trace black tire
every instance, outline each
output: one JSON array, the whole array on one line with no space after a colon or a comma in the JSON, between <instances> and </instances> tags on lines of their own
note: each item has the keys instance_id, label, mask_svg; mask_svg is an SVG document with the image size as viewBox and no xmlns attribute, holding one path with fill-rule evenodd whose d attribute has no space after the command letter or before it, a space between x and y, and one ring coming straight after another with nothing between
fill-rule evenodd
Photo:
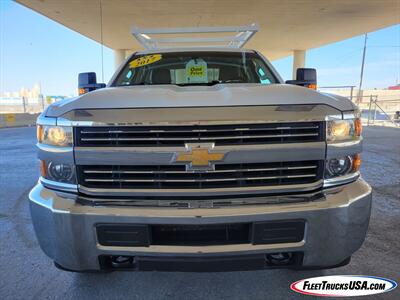
<instances>
[{"instance_id":1,"label":"black tire","mask_svg":"<svg viewBox=\"0 0 400 300\"><path fill-rule=\"evenodd\" d=\"M348 257L340 263L335 265L329 266L318 266L312 267L314 266L308 267L300 267L294 269L299 271L310 270L321 270L337 268L345 266L349 264L351 260L351 256Z\"/></svg>"},{"instance_id":2,"label":"black tire","mask_svg":"<svg viewBox=\"0 0 400 300\"><path fill-rule=\"evenodd\" d=\"M112 273L112 271L110 270L74 270L66 268L62 266L56 262L54 260L54 266L58 269L64 271L75 273L86 273L101 274Z\"/></svg>"}]
</instances>

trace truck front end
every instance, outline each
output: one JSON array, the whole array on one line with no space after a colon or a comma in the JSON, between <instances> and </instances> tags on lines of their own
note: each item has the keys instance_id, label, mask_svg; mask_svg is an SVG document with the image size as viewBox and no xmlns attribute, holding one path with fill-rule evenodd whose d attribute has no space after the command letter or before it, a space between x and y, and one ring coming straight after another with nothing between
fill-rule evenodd
<instances>
[{"instance_id":1,"label":"truck front end","mask_svg":"<svg viewBox=\"0 0 400 300\"><path fill-rule=\"evenodd\" d=\"M79 99L52 107L38 118L38 143L41 178L29 195L32 220L41 248L61 268L74 271L115 270L220 271L274 268L328 268L345 264L364 241L368 226L371 206L371 188L360 176L362 142L359 112L349 101L295 86L284 85L272 67L254 52L191 52L177 53L163 53L151 62L147 54L133 55L108 88L83 95ZM180 70L195 71L189 79L181 79ZM232 69L235 64L234 57L238 58L237 65L244 67L243 74ZM138 65L136 60L144 57L151 63ZM246 75L250 82L238 82ZM207 74L206 84L200 78ZM245 68L254 68L253 75ZM187 58L173 60L174 56ZM250 79L258 74L259 79Z\"/></svg>"}]
</instances>

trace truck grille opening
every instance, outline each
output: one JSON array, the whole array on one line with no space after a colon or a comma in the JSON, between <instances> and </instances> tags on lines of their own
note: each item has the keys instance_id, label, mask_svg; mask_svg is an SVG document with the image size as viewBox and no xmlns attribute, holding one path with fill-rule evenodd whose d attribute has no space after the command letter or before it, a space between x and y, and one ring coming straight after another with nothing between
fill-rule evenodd
<instances>
[{"instance_id":1,"label":"truck grille opening","mask_svg":"<svg viewBox=\"0 0 400 300\"><path fill-rule=\"evenodd\" d=\"M252 244L256 245L263 244L291 243L300 242L304 237L305 221L301 219L294 219L292 220L282 220L247 223L198 224L125 224L121 223L99 224L96 225L97 238L99 243L104 246L129 247L146 247L153 245L188 246L213 245L248 244Z\"/></svg>"},{"instance_id":2,"label":"truck grille opening","mask_svg":"<svg viewBox=\"0 0 400 300\"><path fill-rule=\"evenodd\" d=\"M294 123L271 123L249 124L209 125L165 125L143 126L95 127L75 127L75 145L86 147L143 147L166 146L184 146L185 143L208 142L218 145L238 145L261 144L271 144L317 142L323 140L323 122L299 122Z\"/></svg>"},{"instance_id":3,"label":"truck grille opening","mask_svg":"<svg viewBox=\"0 0 400 300\"><path fill-rule=\"evenodd\" d=\"M305 184L312 183L322 178L322 169L323 161L300 161L294 162L254 163L232 164L215 164L215 170L205 171L186 171L185 165L139 165L135 166L115 165L77 165L77 171L79 184L89 188L139 189L195 189L240 187L271 186Z\"/></svg>"},{"instance_id":4,"label":"truck grille opening","mask_svg":"<svg viewBox=\"0 0 400 300\"><path fill-rule=\"evenodd\" d=\"M152 237L152 245L184 245L188 246L193 245L208 245L237 244L250 243L250 224L246 223L241 224L239 223L235 224L200 225L151 225Z\"/></svg>"}]
</instances>

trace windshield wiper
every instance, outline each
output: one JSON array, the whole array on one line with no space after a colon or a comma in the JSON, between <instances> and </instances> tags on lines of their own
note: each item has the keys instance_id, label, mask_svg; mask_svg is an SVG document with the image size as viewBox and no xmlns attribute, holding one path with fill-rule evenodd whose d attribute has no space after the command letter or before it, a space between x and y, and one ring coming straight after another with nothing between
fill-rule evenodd
<instances>
[{"instance_id":1,"label":"windshield wiper","mask_svg":"<svg viewBox=\"0 0 400 300\"><path fill-rule=\"evenodd\" d=\"M247 82L242 79L228 79L230 80L220 81L218 82L220 83L249 83Z\"/></svg>"},{"instance_id":2,"label":"windshield wiper","mask_svg":"<svg viewBox=\"0 0 400 300\"><path fill-rule=\"evenodd\" d=\"M161 84L164 85L169 85L186 86L213 86L217 84L236 83L242 83L246 82L241 79L231 79L229 80L224 80L226 81L218 80L213 80L209 82L185 83L177 84L169 83ZM123 85L126 86L145 85L162 85L160 84L155 84L150 82L144 81L138 83L127 85Z\"/></svg>"},{"instance_id":3,"label":"windshield wiper","mask_svg":"<svg viewBox=\"0 0 400 300\"><path fill-rule=\"evenodd\" d=\"M174 85L176 84L168 83L155 83L147 82L143 81L145 82L134 83L136 84L132 84L129 86L142 85Z\"/></svg>"},{"instance_id":4,"label":"windshield wiper","mask_svg":"<svg viewBox=\"0 0 400 300\"><path fill-rule=\"evenodd\" d=\"M212 86L217 84L234 83L242 83L246 82L241 79L232 79L230 80L224 80L226 81L218 80L213 80L209 82L203 83L188 83L176 84L179 86L194 86L198 85L205 86Z\"/></svg>"},{"instance_id":5,"label":"windshield wiper","mask_svg":"<svg viewBox=\"0 0 400 300\"><path fill-rule=\"evenodd\" d=\"M209 86L214 85L219 83L219 81L215 80L213 81L209 82L205 82L189 83L185 83L177 84L175 85L182 86Z\"/></svg>"}]
</instances>

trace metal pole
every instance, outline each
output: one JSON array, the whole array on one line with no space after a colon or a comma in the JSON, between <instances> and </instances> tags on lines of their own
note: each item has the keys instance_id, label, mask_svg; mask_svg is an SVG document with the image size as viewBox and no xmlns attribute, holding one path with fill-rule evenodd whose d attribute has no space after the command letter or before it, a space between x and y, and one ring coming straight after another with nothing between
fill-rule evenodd
<instances>
[{"instance_id":1,"label":"metal pole","mask_svg":"<svg viewBox=\"0 0 400 300\"><path fill-rule=\"evenodd\" d=\"M43 112L45 108L44 97L41 93L39 96L41 101L42 109Z\"/></svg>"},{"instance_id":2,"label":"metal pole","mask_svg":"<svg viewBox=\"0 0 400 300\"><path fill-rule=\"evenodd\" d=\"M365 35L364 44L362 60L361 67L360 78L359 87L358 96L358 100L357 98L358 104L361 100L361 91L363 79L364 68L365 62L366 51L367 39L367 32Z\"/></svg>"},{"instance_id":3,"label":"metal pole","mask_svg":"<svg viewBox=\"0 0 400 300\"><path fill-rule=\"evenodd\" d=\"M377 109L377 96L375 96L375 98L374 105L375 103L374 110L374 114L373 123L375 124Z\"/></svg>"},{"instance_id":4,"label":"metal pole","mask_svg":"<svg viewBox=\"0 0 400 300\"><path fill-rule=\"evenodd\" d=\"M371 113L372 101L372 95L370 95L369 109L368 113L368 117L367 126L371 125L370 124Z\"/></svg>"},{"instance_id":5,"label":"metal pole","mask_svg":"<svg viewBox=\"0 0 400 300\"><path fill-rule=\"evenodd\" d=\"M23 109L23 113L26 113L26 100L25 96L22 96Z\"/></svg>"},{"instance_id":6,"label":"metal pole","mask_svg":"<svg viewBox=\"0 0 400 300\"><path fill-rule=\"evenodd\" d=\"M353 96L353 94L354 86L351 86L350 95L350 99L352 102Z\"/></svg>"},{"instance_id":7,"label":"metal pole","mask_svg":"<svg viewBox=\"0 0 400 300\"><path fill-rule=\"evenodd\" d=\"M102 0L99 1L100 13L100 31L101 49L101 69L102 81L100 82L104 83L104 49L103 32L103 15L102 4Z\"/></svg>"}]
</instances>

